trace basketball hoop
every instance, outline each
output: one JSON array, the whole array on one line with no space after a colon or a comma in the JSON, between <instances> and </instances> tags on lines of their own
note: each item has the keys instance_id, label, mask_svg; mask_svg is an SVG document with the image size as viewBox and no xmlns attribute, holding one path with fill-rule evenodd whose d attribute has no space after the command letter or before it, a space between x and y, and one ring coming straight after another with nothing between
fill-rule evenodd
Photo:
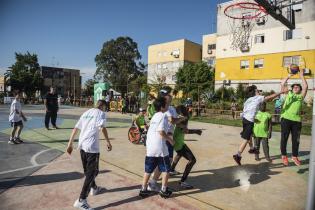
<instances>
[{"instance_id":1,"label":"basketball hoop","mask_svg":"<svg viewBox=\"0 0 315 210\"><path fill-rule=\"evenodd\" d=\"M264 24L267 20L268 13L262 6L256 3L249 1L243 1L245 0L239 2L231 4L224 9L224 14L228 17L229 21L228 22L230 27L231 35L231 48L234 50L240 50L243 52L249 51L249 40L251 32L254 26L259 23L263 21Z\"/></svg>"}]
</instances>

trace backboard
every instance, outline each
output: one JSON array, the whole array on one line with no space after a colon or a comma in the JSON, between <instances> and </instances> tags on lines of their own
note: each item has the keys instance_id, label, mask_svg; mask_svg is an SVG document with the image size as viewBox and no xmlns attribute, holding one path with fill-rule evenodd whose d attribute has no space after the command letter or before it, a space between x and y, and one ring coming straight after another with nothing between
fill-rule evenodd
<instances>
[{"instance_id":1,"label":"backboard","mask_svg":"<svg viewBox=\"0 0 315 210\"><path fill-rule=\"evenodd\" d=\"M301 5L305 0L253 0L257 3L263 7L264 7L268 14L274 18L275 19L279 21L284 25L291 30L295 29L295 18L294 14L295 10L292 8L295 6Z\"/></svg>"}]
</instances>

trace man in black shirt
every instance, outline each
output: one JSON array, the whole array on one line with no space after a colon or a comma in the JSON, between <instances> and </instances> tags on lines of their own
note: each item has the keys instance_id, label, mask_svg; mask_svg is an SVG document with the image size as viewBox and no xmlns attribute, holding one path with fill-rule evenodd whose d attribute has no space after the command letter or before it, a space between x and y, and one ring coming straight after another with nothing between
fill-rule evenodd
<instances>
[{"instance_id":1,"label":"man in black shirt","mask_svg":"<svg viewBox=\"0 0 315 210\"><path fill-rule=\"evenodd\" d=\"M45 126L48 131L49 129L49 124L51 118L51 123L54 129L55 129L59 128L56 125L57 113L59 109L58 104L58 97L53 87L52 88L51 86L50 91L46 96L44 102L46 109L45 122Z\"/></svg>"}]
</instances>

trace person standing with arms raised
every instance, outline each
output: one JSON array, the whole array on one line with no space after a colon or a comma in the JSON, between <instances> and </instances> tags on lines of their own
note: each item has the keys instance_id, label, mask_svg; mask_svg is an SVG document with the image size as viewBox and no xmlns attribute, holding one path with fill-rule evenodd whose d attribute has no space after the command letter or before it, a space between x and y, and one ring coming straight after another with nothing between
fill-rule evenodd
<instances>
[{"instance_id":1,"label":"person standing with arms raised","mask_svg":"<svg viewBox=\"0 0 315 210\"><path fill-rule=\"evenodd\" d=\"M286 146L287 148L287 142L291 132L292 138L292 161L298 166L302 164L298 158L301 129L302 128L301 117L301 113L302 105L308 89L308 85L306 80L304 77L303 71L300 71L300 77L302 81L302 86L296 83L291 86L292 90L289 91L285 98L281 113L281 145L280 145L283 164L288 167L288 160ZM286 84L292 75L288 74L290 75L281 82L281 88L283 91L287 90Z\"/></svg>"}]
</instances>

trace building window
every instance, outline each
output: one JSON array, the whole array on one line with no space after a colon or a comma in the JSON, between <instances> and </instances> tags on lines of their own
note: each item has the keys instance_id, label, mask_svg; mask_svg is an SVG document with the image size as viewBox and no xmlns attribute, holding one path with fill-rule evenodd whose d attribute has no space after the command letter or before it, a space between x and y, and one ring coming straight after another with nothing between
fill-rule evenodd
<instances>
[{"instance_id":1,"label":"building window","mask_svg":"<svg viewBox=\"0 0 315 210\"><path fill-rule=\"evenodd\" d=\"M284 30L283 38L285 42L285 40L297 39L301 39L302 37L302 29L296 29L292 30Z\"/></svg>"},{"instance_id":2,"label":"building window","mask_svg":"<svg viewBox=\"0 0 315 210\"><path fill-rule=\"evenodd\" d=\"M172 75L172 81L175 81L176 83L177 79L176 75Z\"/></svg>"},{"instance_id":3,"label":"building window","mask_svg":"<svg viewBox=\"0 0 315 210\"><path fill-rule=\"evenodd\" d=\"M157 68L160 69L162 68L162 65L161 64L157 64Z\"/></svg>"},{"instance_id":4,"label":"building window","mask_svg":"<svg viewBox=\"0 0 315 210\"><path fill-rule=\"evenodd\" d=\"M264 64L264 59L255 59L254 62L254 68L263 68Z\"/></svg>"},{"instance_id":5,"label":"building window","mask_svg":"<svg viewBox=\"0 0 315 210\"><path fill-rule=\"evenodd\" d=\"M215 64L215 57L210 57L207 61L208 66L214 66Z\"/></svg>"},{"instance_id":6,"label":"building window","mask_svg":"<svg viewBox=\"0 0 315 210\"><path fill-rule=\"evenodd\" d=\"M165 50L163 53L163 56L167 56L167 52Z\"/></svg>"},{"instance_id":7,"label":"building window","mask_svg":"<svg viewBox=\"0 0 315 210\"><path fill-rule=\"evenodd\" d=\"M291 64L300 65L300 60L301 56L284 56L283 59L283 67L289 67Z\"/></svg>"},{"instance_id":8,"label":"building window","mask_svg":"<svg viewBox=\"0 0 315 210\"><path fill-rule=\"evenodd\" d=\"M265 39L265 38L264 34L257 34L259 35L255 35L255 41L254 39L255 44L258 43L264 43Z\"/></svg>"},{"instance_id":9,"label":"building window","mask_svg":"<svg viewBox=\"0 0 315 210\"><path fill-rule=\"evenodd\" d=\"M158 55L158 57L161 57L162 54L159 50Z\"/></svg>"},{"instance_id":10,"label":"building window","mask_svg":"<svg viewBox=\"0 0 315 210\"><path fill-rule=\"evenodd\" d=\"M249 69L249 60L241 60L240 63L240 68L243 69Z\"/></svg>"},{"instance_id":11,"label":"building window","mask_svg":"<svg viewBox=\"0 0 315 210\"><path fill-rule=\"evenodd\" d=\"M207 54L208 52L208 54L212 54L214 52L212 51L216 49L216 44L208 44Z\"/></svg>"}]
</instances>

